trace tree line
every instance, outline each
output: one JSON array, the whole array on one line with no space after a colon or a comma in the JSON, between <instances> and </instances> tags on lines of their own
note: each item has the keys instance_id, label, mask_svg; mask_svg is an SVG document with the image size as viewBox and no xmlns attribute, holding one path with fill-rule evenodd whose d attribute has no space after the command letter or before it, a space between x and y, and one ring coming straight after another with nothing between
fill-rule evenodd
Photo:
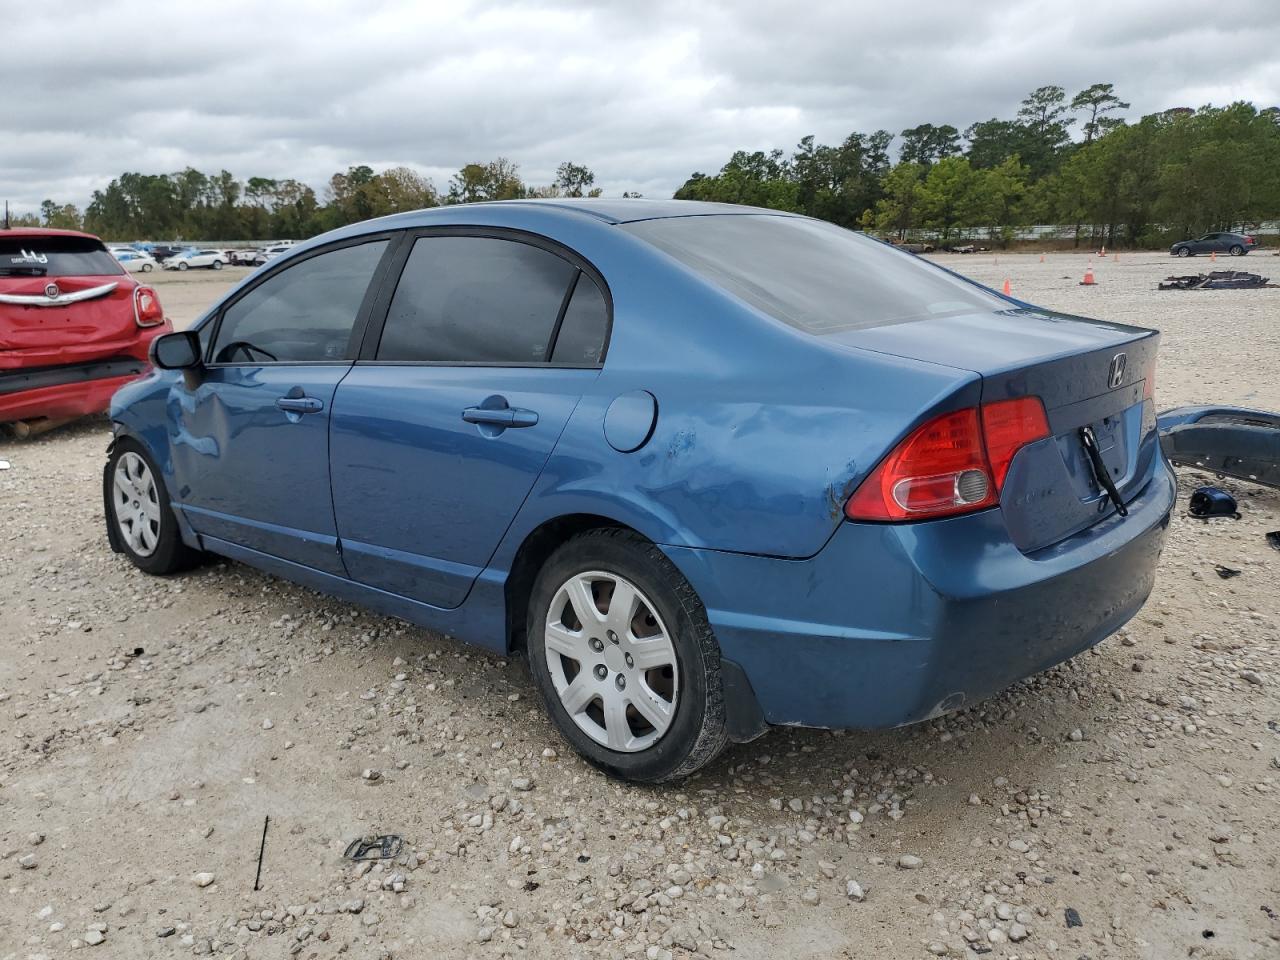
<instances>
[{"instance_id":1,"label":"tree line","mask_svg":"<svg viewBox=\"0 0 1280 960\"><path fill-rule=\"evenodd\" d=\"M521 180L518 165L503 157L490 162L465 164L451 179L442 194L429 179L402 165L379 172L364 164L331 176L320 197L313 188L297 180L251 177L242 182L226 170L211 175L191 168L172 174L124 173L95 193L83 212L73 205L44 200L39 215L28 214L12 218L13 224L87 230L109 240L163 239L214 240L282 238L301 239L338 227L376 217L443 204L531 197L600 196L592 170L572 161L561 164L551 185L530 185Z\"/></svg>"},{"instance_id":2,"label":"tree line","mask_svg":"<svg viewBox=\"0 0 1280 960\"><path fill-rule=\"evenodd\" d=\"M927 123L899 132L852 133L837 145L818 144L813 136L804 137L789 156L781 150L735 152L717 174L694 173L674 194L677 198L757 205L803 213L853 228L870 229L901 238L924 234L946 241L962 229L980 228L990 240L1007 242L1019 227L1035 224L1075 225L1077 244L1083 236L1112 245L1154 246L1194 234L1280 218L1280 108L1238 102L1225 107L1174 108L1129 122L1121 114L1129 108L1108 83L1096 83L1069 99L1061 86L1041 86L1023 100L1014 118L979 121L964 129ZM1073 140L1070 129L1079 121L1082 137ZM898 159L890 162L895 139Z\"/></svg>"},{"instance_id":3,"label":"tree line","mask_svg":"<svg viewBox=\"0 0 1280 960\"><path fill-rule=\"evenodd\" d=\"M1057 85L1032 90L1011 117L978 121L961 130L948 124L925 123L899 131L853 132L833 146L805 136L789 155L780 149L735 152L715 175L696 172L673 194L676 198L746 204L804 213L852 228L872 230L902 238L922 234L948 241L962 230L978 230L991 241L1007 242L1019 228L1033 224L1074 225L1077 240L1152 247L1193 234L1280 218L1280 109L1239 102L1223 107L1175 108L1129 121L1123 114L1129 107L1108 83L1096 83L1070 97ZM531 185L522 178L517 163L501 158L464 165L440 192L431 181L406 166L377 172L363 164L332 175L321 194L299 180L252 177L242 182L226 170L210 175L191 168L172 174L124 173L96 192L86 209L45 200L39 214L16 218L15 223L86 229L108 239L168 239L301 238L372 217L444 204L529 197L599 196L592 169L572 162L561 163L552 184Z\"/></svg>"}]
</instances>

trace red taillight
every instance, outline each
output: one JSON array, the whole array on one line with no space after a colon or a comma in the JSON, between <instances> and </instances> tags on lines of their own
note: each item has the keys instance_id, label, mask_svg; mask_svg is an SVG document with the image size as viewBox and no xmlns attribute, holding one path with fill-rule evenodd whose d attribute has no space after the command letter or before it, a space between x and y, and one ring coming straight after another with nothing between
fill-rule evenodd
<instances>
[{"instance_id":1,"label":"red taillight","mask_svg":"<svg viewBox=\"0 0 1280 960\"><path fill-rule=\"evenodd\" d=\"M153 288L145 286L138 286L134 292L135 319L138 327L150 327L162 324L165 318L157 293Z\"/></svg>"},{"instance_id":2,"label":"red taillight","mask_svg":"<svg viewBox=\"0 0 1280 960\"><path fill-rule=\"evenodd\" d=\"M1027 397L946 413L924 424L902 441L859 486L844 508L849 519L886 521L926 519L973 511L995 505L1012 459L1020 447L1050 435L1040 398Z\"/></svg>"},{"instance_id":3,"label":"red taillight","mask_svg":"<svg viewBox=\"0 0 1280 960\"><path fill-rule=\"evenodd\" d=\"M1013 457L1022 446L1049 436L1049 428L1042 402L1037 397L1024 397L983 405L981 411L986 449L992 469L997 491L1001 490Z\"/></svg>"}]
</instances>

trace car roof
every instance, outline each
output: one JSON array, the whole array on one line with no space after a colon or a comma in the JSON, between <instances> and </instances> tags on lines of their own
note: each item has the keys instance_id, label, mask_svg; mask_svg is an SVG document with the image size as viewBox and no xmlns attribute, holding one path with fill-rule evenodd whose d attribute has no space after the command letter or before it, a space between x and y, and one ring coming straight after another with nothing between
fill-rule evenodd
<instances>
[{"instance_id":1,"label":"car roof","mask_svg":"<svg viewBox=\"0 0 1280 960\"><path fill-rule=\"evenodd\" d=\"M44 237L48 236L75 237L101 241L99 237L92 234L80 231L46 228L24 227L6 229L0 228L0 238L19 237Z\"/></svg>"},{"instance_id":2,"label":"car roof","mask_svg":"<svg viewBox=\"0 0 1280 960\"><path fill-rule=\"evenodd\" d=\"M498 201L465 205L470 207L511 206L530 206L588 215L603 221L616 224L645 220L695 216L760 214L790 216L796 216L783 211L732 204L682 200L665 200L637 198L550 198Z\"/></svg>"}]
</instances>

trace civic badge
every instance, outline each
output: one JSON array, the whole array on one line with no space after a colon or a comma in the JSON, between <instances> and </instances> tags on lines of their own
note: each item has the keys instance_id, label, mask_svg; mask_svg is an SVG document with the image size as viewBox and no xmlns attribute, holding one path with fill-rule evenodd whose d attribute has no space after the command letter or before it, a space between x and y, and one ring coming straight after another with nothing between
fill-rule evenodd
<instances>
[{"instance_id":1,"label":"civic badge","mask_svg":"<svg viewBox=\"0 0 1280 960\"><path fill-rule=\"evenodd\" d=\"M1110 388L1115 388L1120 386L1124 380L1127 364L1127 358L1126 353L1122 352L1115 355L1112 359L1110 363L1108 375L1108 384Z\"/></svg>"},{"instance_id":2,"label":"civic badge","mask_svg":"<svg viewBox=\"0 0 1280 960\"><path fill-rule=\"evenodd\" d=\"M55 299L62 293L56 283L49 282L44 289L45 295L50 299Z\"/></svg>"}]
</instances>

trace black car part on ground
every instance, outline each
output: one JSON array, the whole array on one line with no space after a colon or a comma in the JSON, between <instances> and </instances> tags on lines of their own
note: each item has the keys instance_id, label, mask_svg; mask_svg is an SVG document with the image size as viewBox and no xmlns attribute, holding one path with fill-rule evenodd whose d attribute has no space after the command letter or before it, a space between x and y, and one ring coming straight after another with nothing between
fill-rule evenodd
<instances>
[{"instance_id":1,"label":"black car part on ground","mask_svg":"<svg viewBox=\"0 0 1280 960\"><path fill-rule=\"evenodd\" d=\"M1256 289L1270 286L1269 278L1257 274L1240 271L1214 271L1207 274L1172 276L1166 278L1166 282L1157 284L1159 290L1240 289Z\"/></svg>"},{"instance_id":2,"label":"black car part on ground","mask_svg":"<svg viewBox=\"0 0 1280 960\"><path fill-rule=\"evenodd\" d=\"M1240 519L1237 502L1231 494L1219 488L1211 486L1200 486L1194 491L1189 499L1188 515L1194 518L1206 520L1215 517L1228 517L1234 519Z\"/></svg>"},{"instance_id":3,"label":"black car part on ground","mask_svg":"<svg viewBox=\"0 0 1280 960\"><path fill-rule=\"evenodd\" d=\"M1196 467L1239 479L1280 488L1280 414L1237 407L1193 406L1172 409L1158 416L1157 423L1162 448L1167 458L1174 464Z\"/></svg>"}]
</instances>

